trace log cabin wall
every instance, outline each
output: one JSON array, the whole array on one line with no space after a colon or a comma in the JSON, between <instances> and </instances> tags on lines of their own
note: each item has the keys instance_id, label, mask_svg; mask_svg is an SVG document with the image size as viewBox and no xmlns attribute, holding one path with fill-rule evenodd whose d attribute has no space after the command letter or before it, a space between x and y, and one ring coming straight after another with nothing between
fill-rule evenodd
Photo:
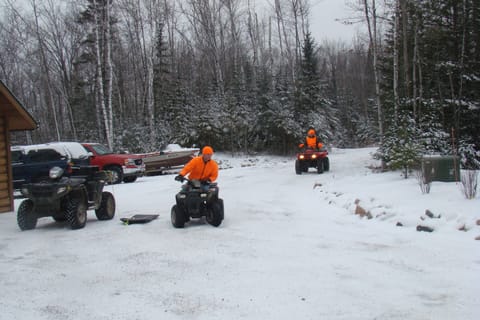
<instances>
[{"instance_id":1,"label":"log cabin wall","mask_svg":"<svg viewBox=\"0 0 480 320\"><path fill-rule=\"evenodd\" d=\"M4 115L0 113L0 212L9 212L14 210L13 195L11 180L11 167L10 162L9 141L9 137L8 124Z\"/></svg>"}]
</instances>

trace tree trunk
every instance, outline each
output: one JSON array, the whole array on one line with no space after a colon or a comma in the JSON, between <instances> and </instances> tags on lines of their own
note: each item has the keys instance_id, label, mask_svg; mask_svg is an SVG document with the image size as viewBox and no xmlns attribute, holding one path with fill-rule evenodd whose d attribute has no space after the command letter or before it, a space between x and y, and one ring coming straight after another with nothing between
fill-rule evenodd
<instances>
[{"instance_id":1,"label":"tree trunk","mask_svg":"<svg viewBox=\"0 0 480 320\"><path fill-rule=\"evenodd\" d=\"M368 0L364 0L365 15L367 23L368 31L370 42L370 46L373 52L373 64L375 84L375 92L376 98L378 119L379 139L380 145L383 145L383 136L384 132L383 127L383 110L381 102L380 93L380 79L378 63L378 49L377 28L377 24L376 9L375 0L372 1L371 15Z\"/></svg>"},{"instance_id":2,"label":"tree trunk","mask_svg":"<svg viewBox=\"0 0 480 320\"><path fill-rule=\"evenodd\" d=\"M101 44L100 31L102 30L101 28L97 4L96 0L93 0L93 5L95 9L93 10L95 30L95 42L94 42L96 57L96 101L97 105L96 107L97 113L100 117L97 119L102 119L103 123L105 137L106 137L108 146L111 147L111 143L110 139L111 135L110 131L110 127L108 123L108 116L106 107L105 102L104 90L103 73L102 67Z\"/></svg>"},{"instance_id":3,"label":"tree trunk","mask_svg":"<svg viewBox=\"0 0 480 320\"><path fill-rule=\"evenodd\" d=\"M105 60L106 76L105 80L106 88L106 115L108 128L107 133L107 143L110 149L114 148L113 147L113 117L112 94L112 77L113 73L111 53L111 38L110 15L110 3L108 0L106 3L105 26L104 24L105 34L104 38L105 40Z\"/></svg>"},{"instance_id":4,"label":"tree trunk","mask_svg":"<svg viewBox=\"0 0 480 320\"><path fill-rule=\"evenodd\" d=\"M393 81L394 103L394 124L398 123L398 119L399 97L398 87L399 77L399 54L398 49L399 27L400 11L399 4L399 0L397 0L395 7L395 13L394 32L393 57L394 61L393 66ZM402 35L405 37L405 34Z\"/></svg>"},{"instance_id":5,"label":"tree trunk","mask_svg":"<svg viewBox=\"0 0 480 320\"><path fill-rule=\"evenodd\" d=\"M41 56L42 68L44 72L45 80L45 85L47 96L47 103L50 107L54 121L54 125L57 138L57 141L60 141L61 139L57 117L57 113L53 96L51 79L50 74L50 69L49 69L46 55L42 36L40 34L37 9L36 0L33 0L32 2L35 18L35 32L37 39L39 47L39 51Z\"/></svg>"},{"instance_id":6,"label":"tree trunk","mask_svg":"<svg viewBox=\"0 0 480 320\"><path fill-rule=\"evenodd\" d=\"M414 35L413 33L414 39L413 55L412 68L412 79L413 97L412 95L413 101L413 116L415 120L419 120L421 116L420 114L420 110L418 110L417 84L417 80L418 50L418 25L416 21L415 20Z\"/></svg>"},{"instance_id":7,"label":"tree trunk","mask_svg":"<svg viewBox=\"0 0 480 320\"><path fill-rule=\"evenodd\" d=\"M402 13L402 22L403 44L403 48L404 70L405 92L405 97L411 97L411 82L409 73L410 71L409 63L408 44L408 40L407 27L409 19L407 7L408 0L400 0L400 4Z\"/></svg>"}]
</instances>

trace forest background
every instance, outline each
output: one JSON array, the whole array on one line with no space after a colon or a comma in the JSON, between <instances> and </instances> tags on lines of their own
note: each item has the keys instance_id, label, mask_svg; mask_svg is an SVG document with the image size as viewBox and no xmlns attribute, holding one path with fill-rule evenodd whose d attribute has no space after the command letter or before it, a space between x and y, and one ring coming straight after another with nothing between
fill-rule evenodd
<instances>
[{"instance_id":1,"label":"forest background","mask_svg":"<svg viewBox=\"0 0 480 320\"><path fill-rule=\"evenodd\" d=\"M96 141L104 143L113 149L143 152L159 150L173 142L188 147L210 144L217 150L232 152L265 152L291 155L309 127L315 127L325 143L339 147L379 146L378 156L390 167L404 167L416 162L422 154L451 154L461 156L463 169L479 169L480 163L480 2L473 0L345 0L352 13L340 20L343 24L362 24L364 33L357 34L350 42L314 39L310 30L312 1L306 0L78 0L27 0L22 4L9 0L0 0L0 77L39 123L38 130L12 133L12 144L27 144L54 141Z\"/></svg>"}]
</instances>

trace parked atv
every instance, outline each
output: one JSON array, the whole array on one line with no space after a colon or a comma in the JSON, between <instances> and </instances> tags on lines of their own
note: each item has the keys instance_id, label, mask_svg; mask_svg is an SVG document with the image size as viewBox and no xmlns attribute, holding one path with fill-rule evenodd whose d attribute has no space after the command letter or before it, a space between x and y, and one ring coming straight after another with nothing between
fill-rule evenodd
<instances>
[{"instance_id":1,"label":"parked atv","mask_svg":"<svg viewBox=\"0 0 480 320\"><path fill-rule=\"evenodd\" d=\"M325 171L329 171L330 167L327 148L318 149L306 148L301 152L297 154L295 164L295 171L298 176L304 172L308 172L309 168L316 168L318 175Z\"/></svg>"},{"instance_id":2,"label":"parked atv","mask_svg":"<svg viewBox=\"0 0 480 320\"><path fill-rule=\"evenodd\" d=\"M192 218L201 218L205 216L208 223L213 226L218 227L222 222L224 218L224 210L223 199L218 198L219 190L217 183L202 183L198 180L193 180L183 179L187 182L181 186L182 188L180 192L176 194L176 203L171 210L171 219L172 225L176 228L183 228L185 223L189 221Z\"/></svg>"},{"instance_id":3,"label":"parked atv","mask_svg":"<svg viewBox=\"0 0 480 320\"><path fill-rule=\"evenodd\" d=\"M103 190L107 176L106 171L99 171L98 166L87 166L83 167L73 167L70 176L64 175L64 170L59 167L53 167L49 173L49 177L45 177L42 181L23 185L21 191L26 200L21 203L18 209L17 216L17 222L19 227L22 231L36 228L38 218L51 216L55 221L60 222L67 221L72 229L79 229L85 226L87 219L87 210L94 209L98 220L110 220L114 217L115 211L115 200L112 194Z\"/></svg>"}]
</instances>

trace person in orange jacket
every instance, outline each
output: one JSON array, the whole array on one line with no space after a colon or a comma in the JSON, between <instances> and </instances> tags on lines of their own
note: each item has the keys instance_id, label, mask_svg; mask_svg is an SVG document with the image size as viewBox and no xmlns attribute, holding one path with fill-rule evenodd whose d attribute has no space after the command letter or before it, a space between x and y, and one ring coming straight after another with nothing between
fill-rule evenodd
<instances>
[{"instance_id":1,"label":"person in orange jacket","mask_svg":"<svg viewBox=\"0 0 480 320\"><path fill-rule=\"evenodd\" d=\"M213 153L213 149L209 146L205 146L202 150L202 154L189 161L175 178L175 180L182 182L185 178L186 174L190 180L199 180L204 183L209 183L213 182L217 179L218 175L218 165L216 161L212 159Z\"/></svg>"},{"instance_id":2,"label":"person in orange jacket","mask_svg":"<svg viewBox=\"0 0 480 320\"><path fill-rule=\"evenodd\" d=\"M310 128L307 133L307 135L304 143L299 144L299 148L304 148L317 149L322 149L324 145L321 143L316 135L316 131L312 128Z\"/></svg>"}]
</instances>

